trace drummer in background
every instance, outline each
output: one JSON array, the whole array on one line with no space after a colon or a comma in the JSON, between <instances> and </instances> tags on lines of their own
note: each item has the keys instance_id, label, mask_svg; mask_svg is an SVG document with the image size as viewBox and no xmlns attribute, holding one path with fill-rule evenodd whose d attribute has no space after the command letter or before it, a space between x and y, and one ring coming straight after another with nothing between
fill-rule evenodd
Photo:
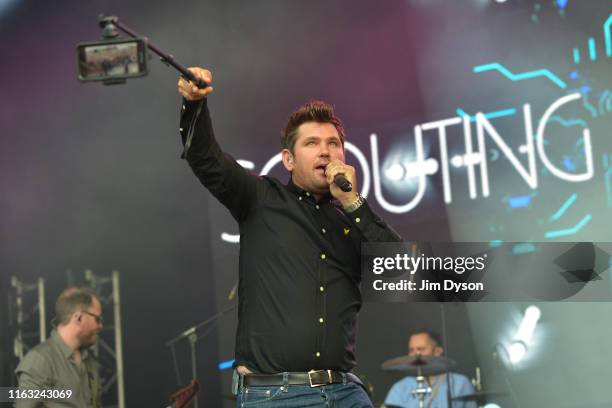
<instances>
[{"instance_id":1,"label":"drummer in background","mask_svg":"<svg viewBox=\"0 0 612 408\"><path fill-rule=\"evenodd\" d=\"M409 342L409 355L413 356L417 355L426 356L442 356L444 350L441 346L441 341L439 336L435 333L429 330L420 330L411 335ZM416 378L409 376L395 383L390 390L385 400L385 405L389 405L407 408L418 408L418 399L412 395L412 391L417 388ZM431 389L431 394L426 395L424 402L425 408L448 408L447 397L447 387L446 374L427 377L427 382ZM474 387L468 378L463 375L456 373L450 373L451 398L474 393ZM472 401L462 401L452 400L452 408L476 408L476 403Z\"/></svg>"}]
</instances>

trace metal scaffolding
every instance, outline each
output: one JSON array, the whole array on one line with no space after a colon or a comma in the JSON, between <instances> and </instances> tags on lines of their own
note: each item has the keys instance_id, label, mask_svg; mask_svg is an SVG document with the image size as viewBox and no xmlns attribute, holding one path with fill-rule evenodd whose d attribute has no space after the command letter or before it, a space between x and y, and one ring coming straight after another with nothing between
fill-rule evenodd
<instances>
[{"instance_id":1,"label":"metal scaffolding","mask_svg":"<svg viewBox=\"0 0 612 408\"><path fill-rule=\"evenodd\" d=\"M11 283L12 289L10 295L12 299L9 303L10 307L11 323L14 323L15 333L13 344L14 354L17 358L22 359L27 352L39 343L46 340L46 319L45 296L45 283L43 278L39 278L35 283L26 283L19 280L16 276L11 276ZM37 292L33 300L27 295L32 292ZM38 324L34 323L36 315L38 318Z\"/></svg>"},{"instance_id":2,"label":"metal scaffolding","mask_svg":"<svg viewBox=\"0 0 612 408\"><path fill-rule=\"evenodd\" d=\"M115 371L107 378L102 378L102 396L115 384L117 389L117 408L125 408L124 370L123 361L120 296L119 272L114 270L110 276L102 276L96 275L90 270L85 270L85 279L90 287L98 293L101 301L101 305L105 316L112 314L113 322L112 326L104 324L104 331L112 330L114 333L114 348L100 336L93 351L98 359L103 352L115 360Z\"/></svg>"},{"instance_id":3,"label":"metal scaffolding","mask_svg":"<svg viewBox=\"0 0 612 408\"><path fill-rule=\"evenodd\" d=\"M114 362L114 367L109 367L113 363L101 365L109 374L102 377L101 391L104 398L115 384L117 392L116 404L110 405L105 403L106 407L125 408L124 370L123 359L119 271L113 271L110 276L95 275L91 270L86 270L83 275L86 282L98 295L100 299L103 315L112 317L111 323L104 324L103 329L104 336L99 336L98 340L93 349L96 358L100 361L102 356L107 362L110 357ZM14 354L20 361L29 350L46 340L47 336L45 297L45 281L41 277L34 283L21 282L16 276L11 276L11 282L12 288L9 293L9 326L14 333L13 344ZM75 286L71 275L71 271L67 271L69 286ZM107 341L110 331L114 340ZM35 294L33 299L31 293ZM38 322L35 321L38 316Z\"/></svg>"}]
</instances>

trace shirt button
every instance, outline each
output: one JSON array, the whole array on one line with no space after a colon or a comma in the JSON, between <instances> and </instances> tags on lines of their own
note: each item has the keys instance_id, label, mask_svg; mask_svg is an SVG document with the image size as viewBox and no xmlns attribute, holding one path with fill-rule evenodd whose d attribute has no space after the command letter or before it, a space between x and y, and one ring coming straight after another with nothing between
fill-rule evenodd
<instances>
[{"instance_id":1,"label":"shirt button","mask_svg":"<svg viewBox=\"0 0 612 408\"><path fill-rule=\"evenodd\" d=\"M316 207L315 208L318 210L320 207L318 204L314 206Z\"/></svg>"},{"instance_id":2,"label":"shirt button","mask_svg":"<svg viewBox=\"0 0 612 408\"><path fill-rule=\"evenodd\" d=\"M183 132L183 128L182 127L178 129L180 130L178 131Z\"/></svg>"},{"instance_id":3,"label":"shirt button","mask_svg":"<svg viewBox=\"0 0 612 408\"><path fill-rule=\"evenodd\" d=\"M321 229L322 234L325 234L326 233L326 229L324 228Z\"/></svg>"},{"instance_id":4,"label":"shirt button","mask_svg":"<svg viewBox=\"0 0 612 408\"><path fill-rule=\"evenodd\" d=\"M321 259L324 259L322 260L326 259L326 255L324 253L322 254L321 255Z\"/></svg>"},{"instance_id":5,"label":"shirt button","mask_svg":"<svg viewBox=\"0 0 612 408\"><path fill-rule=\"evenodd\" d=\"M319 318L319 323L323 324L324 323L324 319L323 318Z\"/></svg>"},{"instance_id":6,"label":"shirt button","mask_svg":"<svg viewBox=\"0 0 612 408\"><path fill-rule=\"evenodd\" d=\"M360 218L358 217L354 220L358 223L360 222Z\"/></svg>"},{"instance_id":7,"label":"shirt button","mask_svg":"<svg viewBox=\"0 0 612 408\"><path fill-rule=\"evenodd\" d=\"M183 103L182 108L183 112L185 110L185 106Z\"/></svg>"},{"instance_id":8,"label":"shirt button","mask_svg":"<svg viewBox=\"0 0 612 408\"><path fill-rule=\"evenodd\" d=\"M310 196L310 193L308 192L305 193L307 194L305 195Z\"/></svg>"},{"instance_id":9,"label":"shirt button","mask_svg":"<svg viewBox=\"0 0 612 408\"><path fill-rule=\"evenodd\" d=\"M324 292L325 289L324 286L320 286L319 290L320 288L320 292Z\"/></svg>"},{"instance_id":10,"label":"shirt button","mask_svg":"<svg viewBox=\"0 0 612 408\"><path fill-rule=\"evenodd\" d=\"M300 196L297 198L300 200L302 200L302 197Z\"/></svg>"},{"instance_id":11,"label":"shirt button","mask_svg":"<svg viewBox=\"0 0 612 408\"><path fill-rule=\"evenodd\" d=\"M320 357L321 353L320 352L316 352L315 355L316 357Z\"/></svg>"}]
</instances>

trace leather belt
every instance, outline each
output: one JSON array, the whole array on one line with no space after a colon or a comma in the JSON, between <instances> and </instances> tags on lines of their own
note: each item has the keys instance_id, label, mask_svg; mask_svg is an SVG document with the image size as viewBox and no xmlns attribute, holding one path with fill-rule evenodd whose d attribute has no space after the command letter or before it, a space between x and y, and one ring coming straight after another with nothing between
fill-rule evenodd
<instances>
[{"instance_id":1,"label":"leather belt","mask_svg":"<svg viewBox=\"0 0 612 408\"><path fill-rule=\"evenodd\" d=\"M308 385L311 387L317 387L325 385L344 382L347 375L339 371L327 370L313 370L309 372L292 372L268 375L260 374L245 374L243 377L243 386L277 386L288 385Z\"/></svg>"}]
</instances>

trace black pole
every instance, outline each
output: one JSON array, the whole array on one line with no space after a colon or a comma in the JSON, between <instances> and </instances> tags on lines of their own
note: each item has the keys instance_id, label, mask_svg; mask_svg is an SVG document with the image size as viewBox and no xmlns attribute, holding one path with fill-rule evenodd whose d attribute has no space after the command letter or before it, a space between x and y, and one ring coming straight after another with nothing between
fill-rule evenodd
<instances>
[{"instance_id":1,"label":"black pole","mask_svg":"<svg viewBox=\"0 0 612 408\"><path fill-rule=\"evenodd\" d=\"M116 30L117 28L134 38L139 38L143 39L148 48L160 57L162 62L173 67L179 71L181 75L193 82L200 88L204 88L208 86L207 83L197 78L185 67L176 61L173 56L164 52L146 37L140 35L125 25L119 22L118 16L104 16L102 13L99 17L99 25L104 31L105 37L116 37L118 34Z\"/></svg>"},{"instance_id":2,"label":"black pole","mask_svg":"<svg viewBox=\"0 0 612 408\"><path fill-rule=\"evenodd\" d=\"M440 302L441 318L442 337L443 347L445 351L445 355L448 351L447 347L448 343L447 341L446 324L444 302ZM453 404L452 400L451 387L452 383L450 379L450 367L446 369L446 377L447 393L446 391L447 399L447 404L448 408L452 408Z\"/></svg>"}]
</instances>

